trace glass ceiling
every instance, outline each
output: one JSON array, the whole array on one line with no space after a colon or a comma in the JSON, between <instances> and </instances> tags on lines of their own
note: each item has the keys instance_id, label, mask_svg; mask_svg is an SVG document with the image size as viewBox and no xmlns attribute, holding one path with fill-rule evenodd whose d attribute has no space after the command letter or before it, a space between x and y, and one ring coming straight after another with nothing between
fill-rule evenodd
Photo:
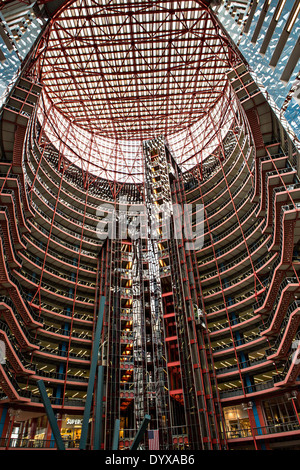
<instances>
[{"instance_id":1,"label":"glass ceiling","mask_svg":"<svg viewBox=\"0 0 300 470\"><path fill-rule=\"evenodd\" d=\"M222 135L226 132L235 113L228 105L229 93L225 72L232 64L234 55L226 39L204 1L182 1L78 0L71 3L54 18L50 31L39 52L39 75L44 87L39 114L40 120L53 143L67 156L92 172L111 179L141 182L142 169L142 142L162 134L166 137L178 160L186 169L198 162L192 157L197 153L209 154L218 142L213 140L222 123ZM210 150L205 149L209 143Z\"/></svg>"}]
</instances>

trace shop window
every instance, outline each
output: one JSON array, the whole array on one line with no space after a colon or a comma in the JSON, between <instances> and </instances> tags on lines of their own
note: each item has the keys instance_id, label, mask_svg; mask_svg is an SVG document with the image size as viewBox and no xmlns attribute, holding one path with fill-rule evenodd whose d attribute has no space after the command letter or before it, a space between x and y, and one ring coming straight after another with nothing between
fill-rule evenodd
<instances>
[{"instance_id":1,"label":"shop window","mask_svg":"<svg viewBox=\"0 0 300 470\"><path fill-rule=\"evenodd\" d=\"M267 425L276 425L288 423L298 421L296 410L299 415L299 407L295 399L295 404L285 396L280 397L276 397L267 401L262 401L262 407Z\"/></svg>"},{"instance_id":2,"label":"shop window","mask_svg":"<svg viewBox=\"0 0 300 470\"><path fill-rule=\"evenodd\" d=\"M251 433L250 428L250 423L247 411L240 405L236 406L228 407L224 408L224 413L226 432L228 438L248 437Z\"/></svg>"},{"instance_id":3,"label":"shop window","mask_svg":"<svg viewBox=\"0 0 300 470\"><path fill-rule=\"evenodd\" d=\"M61 435L66 447L79 447L79 444L81 435L82 419L77 416L70 416L66 415L62 420Z\"/></svg>"}]
</instances>

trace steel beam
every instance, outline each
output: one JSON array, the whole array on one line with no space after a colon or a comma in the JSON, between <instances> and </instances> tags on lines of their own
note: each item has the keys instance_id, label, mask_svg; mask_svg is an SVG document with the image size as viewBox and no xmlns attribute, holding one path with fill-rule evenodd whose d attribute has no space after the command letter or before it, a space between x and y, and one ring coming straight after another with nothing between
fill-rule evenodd
<instances>
[{"instance_id":1,"label":"steel beam","mask_svg":"<svg viewBox=\"0 0 300 470\"><path fill-rule=\"evenodd\" d=\"M101 446L102 436L102 425L103 403L103 388L104 372L104 368L101 364L98 368L98 375L96 395L96 401L95 420L94 441L93 450L100 450Z\"/></svg>"},{"instance_id":2,"label":"steel beam","mask_svg":"<svg viewBox=\"0 0 300 470\"><path fill-rule=\"evenodd\" d=\"M291 77L292 73L293 73L296 66L300 57L300 37L299 37L292 51L286 64L283 72L280 78L280 80L287 84Z\"/></svg>"},{"instance_id":3,"label":"steel beam","mask_svg":"<svg viewBox=\"0 0 300 470\"><path fill-rule=\"evenodd\" d=\"M38 380L37 385L39 389L42 401L44 405L45 409L51 428L57 447L58 450L65 450L65 446L61 436L60 431L58 427L57 421L54 414L43 380Z\"/></svg>"},{"instance_id":4,"label":"steel beam","mask_svg":"<svg viewBox=\"0 0 300 470\"><path fill-rule=\"evenodd\" d=\"M120 425L120 421L121 420L117 419L115 421L113 437L112 450L118 450L119 446L119 437Z\"/></svg>"},{"instance_id":5,"label":"steel beam","mask_svg":"<svg viewBox=\"0 0 300 470\"><path fill-rule=\"evenodd\" d=\"M94 387L96 371L98 359L98 353L100 344L103 322L105 302L105 296L101 296L97 322L93 343L91 363L86 399L83 419L81 435L79 447L80 450L85 450L87 441L89 418L90 420L90 414Z\"/></svg>"},{"instance_id":6,"label":"steel beam","mask_svg":"<svg viewBox=\"0 0 300 470\"><path fill-rule=\"evenodd\" d=\"M137 450L139 444L142 439L144 434L151 419L150 415L145 415L145 416L142 422L130 449L131 450Z\"/></svg>"}]
</instances>

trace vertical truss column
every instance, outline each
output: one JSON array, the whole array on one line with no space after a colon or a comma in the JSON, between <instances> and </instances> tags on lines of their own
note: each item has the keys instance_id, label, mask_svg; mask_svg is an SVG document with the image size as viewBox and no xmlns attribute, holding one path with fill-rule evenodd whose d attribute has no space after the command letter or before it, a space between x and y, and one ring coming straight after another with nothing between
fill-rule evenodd
<instances>
[{"instance_id":1,"label":"vertical truss column","mask_svg":"<svg viewBox=\"0 0 300 470\"><path fill-rule=\"evenodd\" d=\"M189 363L193 365L193 378L196 392L202 442L205 449L223 449L226 445L222 433L222 411L216 393L217 384L213 366L208 357L211 353L207 329L206 321L201 308L202 304L198 265L195 248L195 243L201 243L202 232L196 225L203 223L203 214L196 218L202 208L196 207L188 208L185 193L183 176L180 169L174 160L168 148L167 157L174 170L174 176L171 182L173 202L182 209L177 209L177 221L174 215L174 223L177 229L182 225L182 240L175 239L171 244L175 252L174 256L175 264L180 273L180 277L176 276L177 288L181 295L186 311L182 318L181 325L185 332L185 337L189 347L186 352L190 354ZM195 225L196 229L196 234L192 233ZM196 215L195 221L192 220Z\"/></svg>"},{"instance_id":2,"label":"vertical truss column","mask_svg":"<svg viewBox=\"0 0 300 470\"><path fill-rule=\"evenodd\" d=\"M101 256L109 263L101 266L102 271L107 271L106 280L109 284L109 300L107 322L107 342L104 347L107 348L106 375L106 381L105 392L106 402L105 425L105 434L104 449L112 449L114 427L115 421L120 418L120 408L119 404L120 392L120 293L120 260L121 262L119 241L108 238L103 247L106 253Z\"/></svg>"},{"instance_id":3,"label":"vertical truss column","mask_svg":"<svg viewBox=\"0 0 300 470\"><path fill-rule=\"evenodd\" d=\"M183 406L189 447L193 449L206 449L221 448L221 442L213 395L213 390L208 371L209 369L202 335L198 333L195 322L194 313L194 307L200 304L195 252L186 248L185 241L191 241L178 236L178 230L185 230L182 219L178 220L174 211L173 202L183 210L185 202L183 178L162 137L144 143L144 149L146 164L146 187L149 205L148 210L153 223L155 217L159 222L153 225L156 233L151 233L151 242L154 247L154 260L158 258L158 246L164 247L167 258L158 260L163 269L156 272L156 279L160 279L160 283L157 287L162 297L167 296L169 300L165 304L163 313L167 330L168 342L178 338L172 350L168 348L167 365L171 382L182 388L177 390L169 386L170 396L176 396ZM171 417L173 439L177 432L176 427L178 420L175 415L177 409L173 406ZM171 303L175 313L168 313L167 308ZM180 379L176 369L177 363L180 368ZM179 363L174 352L177 346ZM183 416L180 423L183 424Z\"/></svg>"},{"instance_id":4,"label":"vertical truss column","mask_svg":"<svg viewBox=\"0 0 300 470\"><path fill-rule=\"evenodd\" d=\"M133 322L133 326L132 326L134 338L133 347L134 371L134 406L136 425L137 429L141 424L147 411L146 390L147 383L146 380L147 375L146 364L146 349L145 326L145 308L144 303L143 280L144 276L143 271L142 244L141 238L132 240L132 250L133 254L132 261L132 279L133 301L132 306Z\"/></svg>"},{"instance_id":5,"label":"vertical truss column","mask_svg":"<svg viewBox=\"0 0 300 470\"><path fill-rule=\"evenodd\" d=\"M172 444L170 417L170 402L169 389L170 389L167 371L167 354L165 341L166 335L164 326L163 315L162 288L160 280L160 269L158 252L157 229L157 213L154 202L154 187L153 183L154 169L152 157L156 145L150 141L144 143L145 173L145 195L147 218L148 223L147 230L147 255L149 270L150 305L151 315L152 348L153 354L153 381L155 389L155 402L156 420L160 435L160 449L168 449Z\"/></svg>"},{"instance_id":6,"label":"vertical truss column","mask_svg":"<svg viewBox=\"0 0 300 470\"><path fill-rule=\"evenodd\" d=\"M149 172L145 179L149 181L149 189L152 204L150 208L153 226L151 235L156 238L155 242L157 243L157 239L164 241L167 246L167 250L169 257L169 271L171 283L169 282L165 288L162 284L162 279L160 287L163 295L169 295L169 303L172 303L175 315L175 330L171 337L177 337L177 344L179 357L181 382L182 392L179 391L179 398L182 393L182 398L184 406L185 423L187 427L188 442L192 449L201 449L203 446L201 436L201 430L200 421L197 408L197 400L194 382L192 378L191 361L191 354L189 350L189 341L185 318L186 316L184 296L182 286L180 260L178 254L177 242L175 239L173 221L169 224L172 219L172 199L169 175L170 168L166 153L165 143L162 137L146 143L145 147L146 162L148 157ZM158 224L154 218L159 218L160 215L160 220ZM171 358L167 358L169 363L173 362ZM168 372L171 376L173 372ZM175 423L173 420L173 427Z\"/></svg>"}]
</instances>

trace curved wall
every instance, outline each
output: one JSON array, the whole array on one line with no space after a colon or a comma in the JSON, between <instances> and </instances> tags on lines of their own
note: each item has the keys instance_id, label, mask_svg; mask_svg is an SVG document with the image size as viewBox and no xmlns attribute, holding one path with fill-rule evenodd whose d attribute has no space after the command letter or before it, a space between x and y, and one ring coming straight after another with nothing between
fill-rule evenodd
<instances>
[{"instance_id":1,"label":"curved wall","mask_svg":"<svg viewBox=\"0 0 300 470\"><path fill-rule=\"evenodd\" d=\"M229 72L229 78L240 102L233 124L210 158L184 175L186 202L204 206L204 245L195 253L197 262L192 269L200 284L201 307L206 323L207 357L210 364L214 399L223 407L225 423L225 439L229 448L250 447L267 448L272 444L273 424L269 414L270 404L282 402L285 392L297 398L299 365L292 356L298 341L299 281L298 249L300 232L298 225L300 185L292 146L245 67ZM48 141L35 120L34 101L40 91L30 81L20 80L3 112L2 128L3 142L1 169L1 234L0 255L1 267L0 332L7 349L7 362L1 366L2 403L14 403L29 411L42 407L35 381L44 378L53 405L59 411L82 415L87 391L93 335L103 274L109 269L99 257L103 243L97 235L97 227L103 223L97 214L99 204L107 203L116 209L122 196L126 195L132 204L141 204L145 198L142 185L123 185L87 174L60 155ZM133 345L130 304L131 256L124 256L120 262L122 288L127 289L121 322L123 335ZM295 411L281 424L282 440L298 433L300 428ZM169 380L175 380L174 364L168 368ZM120 396L120 407L125 410L127 396ZM164 261L164 244L162 240L160 260ZM126 370L134 370L129 360ZM235 413L234 425L229 413ZM106 279L106 289L113 287Z\"/></svg>"}]
</instances>

